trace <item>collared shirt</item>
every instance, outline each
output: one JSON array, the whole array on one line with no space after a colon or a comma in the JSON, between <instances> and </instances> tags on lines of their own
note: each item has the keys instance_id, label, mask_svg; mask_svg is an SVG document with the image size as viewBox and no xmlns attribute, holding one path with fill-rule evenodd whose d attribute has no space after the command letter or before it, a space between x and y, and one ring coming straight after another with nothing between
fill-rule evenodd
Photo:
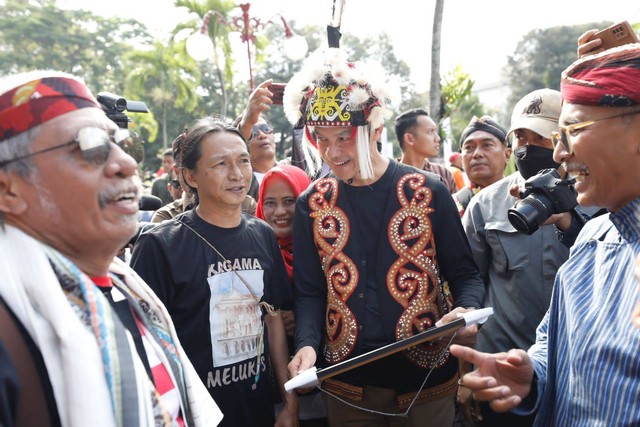
<instances>
[{"instance_id":1,"label":"collared shirt","mask_svg":"<svg viewBox=\"0 0 640 427\"><path fill-rule=\"evenodd\" d=\"M452 194L458 191L454 178L449 169L445 166L439 163L429 162L429 160L425 159L423 170L436 174L441 176L443 182L447 188L450 194Z\"/></svg>"},{"instance_id":2,"label":"collared shirt","mask_svg":"<svg viewBox=\"0 0 640 427\"><path fill-rule=\"evenodd\" d=\"M460 214L461 219L463 217L464 213L472 198L482 190L483 188L472 182L467 186L464 187L452 195Z\"/></svg>"},{"instance_id":3,"label":"collared shirt","mask_svg":"<svg viewBox=\"0 0 640 427\"><path fill-rule=\"evenodd\" d=\"M640 198L636 198L616 213L595 218L586 224L572 249L571 256L558 272L554 294L549 311L538 328L536 344L529 349L538 380L536 406L539 410L535 425L589 426L640 425L640 330L632 325L631 314L638 300L638 282L634 277L635 260L640 253Z\"/></svg>"},{"instance_id":4,"label":"collared shirt","mask_svg":"<svg viewBox=\"0 0 640 427\"><path fill-rule=\"evenodd\" d=\"M178 215L184 211L184 206L187 199L186 193L183 193L181 198L177 199L170 203L163 206L154 212L150 222L155 223L160 223L167 220L170 220Z\"/></svg>"}]
</instances>

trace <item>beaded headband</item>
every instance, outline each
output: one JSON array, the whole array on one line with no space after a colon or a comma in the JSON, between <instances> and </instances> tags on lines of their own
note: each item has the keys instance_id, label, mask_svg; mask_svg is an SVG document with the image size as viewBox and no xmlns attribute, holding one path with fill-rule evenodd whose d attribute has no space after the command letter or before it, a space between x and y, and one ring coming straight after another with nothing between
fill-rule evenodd
<instances>
[{"instance_id":1,"label":"beaded headband","mask_svg":"<svg viewBox=\"0 0 640 427\"><path fill-rule=\"evenodd\" d=\"M315 51L305 62L301 70L295 74L285 88L283 105L288 119L296 127L310 126L343 127L363 126L369 124L373 129L380 126L393 114L387 105L394 97L389 89L393 87L382 70L367 64L348 62L345 52L337 48Z\"/></svg>"}]
</instances>

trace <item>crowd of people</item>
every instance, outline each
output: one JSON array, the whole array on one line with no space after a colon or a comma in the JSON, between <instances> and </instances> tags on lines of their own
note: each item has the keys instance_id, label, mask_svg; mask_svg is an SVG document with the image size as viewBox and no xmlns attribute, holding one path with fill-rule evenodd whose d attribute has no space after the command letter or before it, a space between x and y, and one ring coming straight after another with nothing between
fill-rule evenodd
<instances>
[{"instance_id":1,"label":"crowd of people","mask_svg":"<svg viewBox=\"0 0 640 427\"><path fill-rule=\"evenodd\" d=\"M276 158L273 126L263 116L272 106L271 79L251 91L244 113L232 120L214 115L197 119L173 140L171 148L163 153L163 174L153 182L152 193L164 201L141 230L139 202L143 192L136 162L124 150L129 133L108 119L86 85L78 77L50 70L0 77L0 425L5 426L459 426L515 426L640 425L640 362L640 74L640 43L602 50L594 29L579 38L579 59L562 71L560 91L543 87L526 94L513 108L509 127L488 116L471 118L447 167L434 161L440 149L439 127L424 107L398 113L394 126L402 154L397 160L383 156L377 144L392 114L393 87L381 69L350 59L340 47L314 51L287 84L283 102L285 115L297 133L302 162ZM310 369L330 367L452 321L482 307L493 307L493 315L482 325L469 325L446 337L421 343L326 379L313 389L285 390L286 381ZM560 190L576 199L569 207L554 201ZM504 176L510 156L515 156L517 172ZM529 227L526 231L513 223L514 210ZM537 194L531 190L534 182L546 182ZM130 259L121 254L131 244Z\"/></svg>"}]
</instances>

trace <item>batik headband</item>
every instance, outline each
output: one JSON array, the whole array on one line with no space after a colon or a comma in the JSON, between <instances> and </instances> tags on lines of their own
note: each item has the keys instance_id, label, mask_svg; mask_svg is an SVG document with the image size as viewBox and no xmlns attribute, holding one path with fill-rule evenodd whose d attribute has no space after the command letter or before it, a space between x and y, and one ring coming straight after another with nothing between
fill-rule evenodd
<instances>
[{"instance_id":1,"label":"batik headband","mask_svg":"<svg viewBox=\"0 0 640 427\"><path fill-rule=\"evenodd\" d=\"M496 122L488 115L485 115L479 118L474 116L462 133L460 140L460 144L461 146L471 134L477 131L484 131L496 137L501 143L505 144L507 132L506 129Z\"/></svg>"},{"instance_id":2,"label":"batik headband","mask_svg":"<svg viewBox=\"0 0 640 427\"><path fill-rule=\"evenodd\" d=\"M81 108L101 108L87 87L79 81L68 77L45 77L19 86L5 93L0 96L0 141L10 138L46 122L56 117Z\"/></svg>"},{"instance_id":3,"label":"batik headband","mask_svg":"<svg viewBox=\"0 0 640 427\"><path fill-rule=\"evenodd\" d=\"M575 62L562 72L561 91L564 101L573 104L616 107L632 106L640 104L640 44L630 44L607 50L598 54L586 56Z\"/></svg>"}]
</instances>

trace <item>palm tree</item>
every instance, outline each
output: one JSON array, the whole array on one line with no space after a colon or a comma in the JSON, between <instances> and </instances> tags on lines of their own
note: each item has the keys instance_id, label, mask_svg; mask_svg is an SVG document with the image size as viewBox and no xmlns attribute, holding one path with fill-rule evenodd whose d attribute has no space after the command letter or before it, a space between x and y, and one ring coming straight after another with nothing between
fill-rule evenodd
<instances>
[{"instance_id":1,"label":"palm tree","mask_svg":"<svg viewBox=\"0 0 640 427\"><path fill-rule=\"evenodd\" d=\"M221 113L225 117L227 114L228 99L227 88L227 82L232 82L233 78L233 59L232 50L228 35L231 31L230 27L219 19L221 18L226 20L230 11L237 6L232 0L176 0L174 4L178 7L185 7L191 12L196 14L202 19L211 10L213 14L209 21L208 30L208 34L212 41L214 49L213 65L214 71L220 86L222 100ZM202 20L200 23L192 22L180 24L174 29L174 34L186 28L194 28L201 24ZM224 70L221 69L220 53L224 56ZM204 88L211 94L212 88Z\"/></svg>"},{"instance_id":2,"label":"palm tree","mask_svg":"<svg viewBox=\"0 0 640 427\"><path fill-rule=\"evenodd\" d=\"M139 99L149 103L160 110L159 116L161 123L163 143L163 151L168 147L167 116L171 108L180 108L188 112L193 111L197 105L196 89L200 79L200 73L194 61L186 53L183 43L174 43L164 44L156 39L151 50L140 50L134 51L127 55L126 59L130 66L130 70L125 79L126 85L125 93L127 98Z\"/></svg>"}]
</instances>

